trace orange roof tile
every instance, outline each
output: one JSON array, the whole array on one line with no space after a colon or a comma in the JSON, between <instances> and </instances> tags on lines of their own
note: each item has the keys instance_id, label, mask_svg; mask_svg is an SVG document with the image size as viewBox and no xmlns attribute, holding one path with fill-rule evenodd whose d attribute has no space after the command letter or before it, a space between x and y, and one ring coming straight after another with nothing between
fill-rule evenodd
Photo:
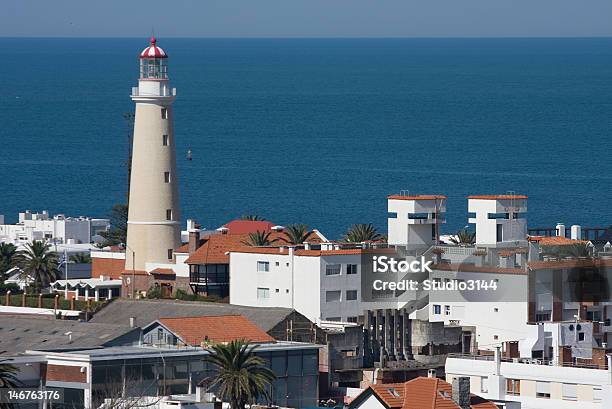
<instances>
[{"instance_id":1,"label":"orange roof tile","mask_svg":"<svg viewBox=\"0 0 612 409\"><path fill-rule=\"evenodd\" d=\"M155 275L176 275L174 271L170 268L160 268L158 267L151 271L150 270L150 274Z\"/></svg>"},{"instance_id":2,"label":"orange roof tile","mask_svg":"<svg viewBox=\"0 0 612 409\"><path fill-rule=\"evenodd\" d=\"M277 247L254 247L244 244L249 238L249 234L213 234L202 239L203 244L192 254L186 260L187 264L229 264L228 251L265 253L267 249L271 253L277 253L282 254ZM270 235L270 240L275 240L272 245L279 246L283 243L281 239L287 236L282 232L277 232L273 231ZM308 243L318 243L321 241L316 233L312 233ZM250 250L259 250L257 251L248 251Z\"/></svg>"},{"instance_id":3,"label":"orange roof tile","mask_svg":"<svg viewBox=\"0 0 612 409\"><path fill-rule=\"evenodd\" d=\"M179 337L186 343L193 346L198 346L206 339L212 342L221 343L242 339L248 341L256 343L270 343L275 342L274 338L269 335L254 323L241 315L228 315L224 316L211 316L189 317L167 318L160 318L159 322Z\"/></svg>"},{"instance_id":4,"label":"orange roof tile","mask_svg":"<svg viewBox=\"0 0 612 409\"><path fill-rule=\"evenodd\" d=\"M396 200L443 200L448 198L444 195L390 195L386 198Z\"/></svg>"},{"instance_id":5,"label":"orange roof tile","mask_svg":"<svg viewBox=\"0 0 612 409\"><path fill-rule=\"evenodd\" d=\"M388 409L461 409L451 398L452 392L452 385L438 378L420 377L404 383L384 384L372 385L362 393L374 393L384 404ZM472 409L498 409L495 404L478 396L471 394L471 400L470 405ZM358 398L352 401L357 402Z\"/></svg>"},{"instance_id":6,"label":"orange roof tile","mask_svg":"<svg viewBox=\"0 0 612 409\"><path fill-rule=\"evenodd\" d=\"M554 246L563 245L571 245L576 244L587 243L587 241L570 239L565 237L559 236L529 236L528 239L530 241L535 241L539 242L541 246L549 246L556 245Z\"/></svg>"},{"instance_id":7,"label":"orange roof tile","mask_svg":"<svg viewBox=\"0 0 612 409\"><path fill-rule=\"evenodd\" d=\"M233 220L225 224L223 227L227 228L229 234L244 234L253 233L258 231L267 232L271 231L271 228L275 226L275 224L269 221L260 221L244 220L236 219L238 220Z\"/></svg>"},{"instance_id":8,"label":"orange roof tile","mask_svg":"<svg viewBox=\"0 0 612 409\"><path fill-rule=\"evenodd\" d=\"M515 195L505 194L501 194L499 195L472 195L468 196L468 199L473 199L494 200L502 200L523 199L528 199L528 196L524 195Z\"/></svg>"}]
</instances>

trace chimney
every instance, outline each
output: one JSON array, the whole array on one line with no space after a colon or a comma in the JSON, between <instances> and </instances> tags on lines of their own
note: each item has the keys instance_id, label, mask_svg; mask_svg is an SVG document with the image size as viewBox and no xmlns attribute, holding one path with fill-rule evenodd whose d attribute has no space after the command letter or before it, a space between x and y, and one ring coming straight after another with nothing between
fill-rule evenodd
<instances>
[{"instance_id":1,"label":"chimney","mask_svg":"<svg viewBox=\"0 0 612 409\"><path fill-rule=\"evenodd\" d=\"M570 231L571 229L571 239L576 240L582 240L581 227L580 225L572 225Z\"/></svg>"},{"instance_id":2,"label":"chimney","mask_svg":"<svg viewBox=\"0 0 612 409\"><path fill-rule=\"evenodd\" d=\"M428 369L428 374L427 372L428 378L436 378L437 374L436 370L434 369Z\"/></svg>"},{"instance_id":3,"label":"chimney","mask_svg":"<svg viewBox=\"0 0 612 409\"><path fill-rule=\"evenodd\" d=\"M188 249L189 254L193 253L198 249L200 240L200 230L195 228L189 230Z\"/></svg>"},{"instance_id":4,"label":"chimney","mask_svg":"<svg viewBox=\"0 0 612 409\"><path fill-rule=\"evenodd\" d=\"M470 409L470 377L457 377L453 379L452 386L452 400L462 409Z\"/></svg>"},{"instance_id":5,"label":"chimney","mask_svg":"<svg viewBox=\"0 0 612 409\"><path fill-rule=\"evenodd\" d=\"M135 317L130 317L129 320L129 324L130 328L134 328L135 326Z\"/></svg>"},{"instance_id":6,"label":"chimney","mask_svg":"<svg viewBox=\"0 0 612 409\"><path fill-rule=\"evenodd\" d=\"M565 225L562 223L557 223L556 228L556 235L559 237L566 237Z\"/></svg>"}]
</instances>

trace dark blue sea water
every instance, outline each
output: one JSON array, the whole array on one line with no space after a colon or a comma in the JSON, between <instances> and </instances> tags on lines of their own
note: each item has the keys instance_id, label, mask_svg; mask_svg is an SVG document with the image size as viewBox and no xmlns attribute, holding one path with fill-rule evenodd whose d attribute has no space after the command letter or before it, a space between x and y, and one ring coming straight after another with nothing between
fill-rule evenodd
<instances>
[{"instance_id":1,"label":"dark blue sea water","mask_svg":"<svg viewBox=\"0 0 612 409\"><path fill-rule=\"evenodd\" d=\"M386 195L406 189L413 193L444 193L448 195L448 232L467 224L467 194L515 192L530 195L529 221L531 226L557 223L599 225L612 223L612 39L159 39L170 56L171 79L178 92L175 112L183 218L194 218L211 229L230 219L246 213L259 214L279 224L305 222L334 238L356 222L371 222L386 230ZM18 211L26 208L78 215L105 216L113 204L124 201L126 188L127 124L121 115L134 109L128 94L137 81L139 51L147 45L146 39L0 39L0 212L14 222ZM187 149L193 150L193 161L184 160Z\"/></svg>"}]
</instances>

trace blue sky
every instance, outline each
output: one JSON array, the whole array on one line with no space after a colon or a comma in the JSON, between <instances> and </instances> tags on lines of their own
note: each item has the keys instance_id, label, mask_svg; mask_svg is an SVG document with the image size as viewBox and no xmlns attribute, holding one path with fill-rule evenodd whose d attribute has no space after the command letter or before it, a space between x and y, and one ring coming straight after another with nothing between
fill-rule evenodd
<instances>
[{"instance_id":1,"label":"blue sky","mask_svg":"<svg viewBox=\"0 0 612 409\"><path fill-rule=\"evenodd\" d=\"M0 5L0 36L138 37L147 36L154 30L159 36L170 37L501 37L612 36L612 0L346 0L105 0L101 1L79 0L1 0Z\"/></svg>"}]
</instances>

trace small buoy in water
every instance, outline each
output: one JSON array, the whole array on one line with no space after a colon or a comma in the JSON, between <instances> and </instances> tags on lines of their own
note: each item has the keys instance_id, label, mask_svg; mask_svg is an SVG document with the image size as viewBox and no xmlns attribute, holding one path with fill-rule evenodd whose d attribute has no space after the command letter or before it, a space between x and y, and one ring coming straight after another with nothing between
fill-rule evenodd
<instances>
[{"instance_id":1,"label":"small buoy in water","mask_svg":"<svg viewBox=\"0 0 612 409\"><path fill-rule=\"evenodd\" d=\"M186 154L187 160L190 160L191 162L192 158L192 151L189 149L187 152L187 156Z\"/></svg>"}]
</instances>

